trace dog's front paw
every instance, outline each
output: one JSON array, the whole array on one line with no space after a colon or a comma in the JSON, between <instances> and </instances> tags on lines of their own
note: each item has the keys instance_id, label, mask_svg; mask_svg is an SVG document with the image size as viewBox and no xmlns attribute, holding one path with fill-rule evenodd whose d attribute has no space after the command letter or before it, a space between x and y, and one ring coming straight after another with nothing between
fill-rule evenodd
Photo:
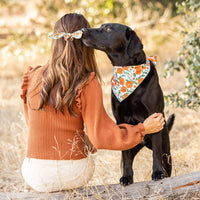
<instances>
[{"instance_id":1,"label":"dog's front paw","mask_svg":"<svg viewBox=\"0 0 200 200\"><path fill-rule=\"evenodd\" d=\"M152 176L152 180L155 180L156 181L167 177L168 176L161 171L156 171L154 172L153 172Z\"/></svg>"},{"instance_id":2,"label":"dog's front paw","mask_svg":"<svg viewBox=\"0 0 200 200\"><path fill-rule=\"evenodd\" d=\"M120 184L124 186L126 186L133 183L133 177L129 176L122 176L120 179Z\"/></svg>"}]
</instances>

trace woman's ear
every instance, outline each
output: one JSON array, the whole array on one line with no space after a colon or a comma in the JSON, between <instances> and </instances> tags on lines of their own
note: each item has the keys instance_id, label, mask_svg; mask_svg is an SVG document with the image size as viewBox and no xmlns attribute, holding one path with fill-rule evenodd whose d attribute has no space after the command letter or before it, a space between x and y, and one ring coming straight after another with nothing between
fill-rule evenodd
<instances>
[{"instance_id":1,"label":"woman's ear","mask_svg":"<svg viewBox=\"0 0 200 200\"><path fill-rule=\"evenodd\" d=\"M128 33L126 30L126 38L128 35L129 39L127 47L127 54L130 56L128 57L133 57L135 55L139 53L143 50L143 43L142 45L141 41L135 32L135 31L132 30Z\"/></svg>"}]
</instances>

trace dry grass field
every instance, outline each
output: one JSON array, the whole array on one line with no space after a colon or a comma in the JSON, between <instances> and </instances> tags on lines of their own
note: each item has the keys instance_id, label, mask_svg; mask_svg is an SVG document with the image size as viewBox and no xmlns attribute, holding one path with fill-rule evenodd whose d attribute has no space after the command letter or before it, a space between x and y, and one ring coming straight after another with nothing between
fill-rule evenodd
<instances>
[{"instance_id":1,"label":"dry grass field","mask_svg":"<svg viewBox=\"0 0 200 200\"><path fill-rule=\"evenodd\" d=\"M27 55L20 60L18 56L19 51L15 51L15 55L0 56L0 145L0 192L33 192L24 182L20 172L20 167L24 157L26 145L27 130L24 119L22 101L20 98L20 87L22 79L22 71L29 65L35 66L39 64L44 64L49 55L39 55L37 46L31 46L31 51L35 48L33 55L29 55L29 50L27 50ZM199 148L200 140L200 113L193 110L176 108L171 105L166 108L166 117L175 112L176 118L175 123L170 134L173 172L172 170L172 176L174 176L200 170L200 152ZM143 42L145 46L146 55L158 55L158 63L157 67L160 78L160 83L163 89L164 94L168 94L172 91L182 90L185 83L184 76L184 72L177 72L173 77L166 79L162 78L164 60L172 58L176 60L176 52L180 47L180 39L178 34L171 28L176 25L169 22L151 29L144 30L138 30L139 34L143 37ZM121 151L114 151L100 150L94 155L96 166L95 173L89 184L96 185L103 184L118 183L121 176L120 161ZM112 115L110 101L110 92L112 71L112 67L107 57L102 52L96 52L98 64L104 82L102 84L104 99L104 103L107 113L114 119ZM139 153L136 158L133 165L135 174L134 179L135 182L150 180L152 171L152 152L144 147ZM166 30L171 31L169 37L164 37L167 35ZM3 64L7 61L7 65Z\"/></svg>"}]
</instances>

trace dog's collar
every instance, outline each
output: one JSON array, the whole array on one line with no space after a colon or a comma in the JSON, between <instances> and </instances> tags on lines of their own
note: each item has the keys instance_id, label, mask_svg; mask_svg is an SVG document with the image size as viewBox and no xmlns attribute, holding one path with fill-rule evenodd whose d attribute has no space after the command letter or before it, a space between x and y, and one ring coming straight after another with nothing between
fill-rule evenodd
<instances>
[{"instance_id":1,"label":"dog's collar","mask_svg":"<svg viewBox=\"0 0 200 200\"><path fill-rule=\"evenodd\" d=\"M135 90L142 82L146 77L148 74L150 70L150 61L152 61L156 66L157 60L156 56L151 56L147 58L146 59L146 63L144 64L132 66L114 66L113 69L112 86L112 90L117 99L121 102L125 99L131 94L135 91Z\"/></svg>"}]
</instances>

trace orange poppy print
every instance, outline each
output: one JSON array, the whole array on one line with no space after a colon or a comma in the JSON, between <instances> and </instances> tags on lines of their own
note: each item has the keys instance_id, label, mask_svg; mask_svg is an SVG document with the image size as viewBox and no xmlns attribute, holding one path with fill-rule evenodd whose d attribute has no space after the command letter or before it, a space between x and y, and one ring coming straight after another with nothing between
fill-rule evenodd
<instances>
[{"instance_id":1,"label":"orange poppy print","mask_svg":"<svg viewBox=\"0 0 200 200\"><path fill-rule=\"evenodd\" d=\"M135 74L139 75L143 72L141 71L143 70L139 69L137 70L136 70Z\"/></svg>"},{"instance_id":2,"label":"orange poppy print","mask_svg":"<svg viewBox=\"0 0 200 200\"><path fill-rule=\"evenodd\" d=\"M141 69L141 65L136 65L138 66L135 66L136 71L137 70Z\"/></svg>"},{"instance_id":3,"label":"orange poppy print","mask_svg":"<svg viewBox=\"0 0 200 200\"><path fill-rule=\"evenodd\" d=\"M157 58L155 57L151 57L147 59L151 61L153 62L157 62Z\"/></svg>"},{"instance_id":4,"label":"orange poppy print","mask_svg":"<svg viewBox=\"0 0 200 200\"><path fill-rule=\"evenodd\" d=\"M126 84L127 88L131 88L133 86L133 82L131 81L130 81L126 82Z\"/></svg>"},{"instance_id":5,"label":"orange poppy print","mask_svg":"<svg viewBox=\"0 0 200 200\"><path fill-rule=\"evenodd\" d=\"M113 88L115 84L112 80L112 86Z\"/></svg>"},{"instance_id":6,"label":"orange poppy print","mask_svg":"<svg viewBox=\"0 0 200 200\"><path fill-rule=\"evenodd\" d=\"M117 72L118 74L122 74L123 73L123 69L119 68L118 67Z\"/></svg>"},{"instance_id":7,"label":"orange poppy print","mask_svg":"<svg viewBox=\"0 0 200 200\"><path fill-rule=\"evenodd\" d=\"M124 78L120 78L119 81L119 82L122 86L124 83Z\"/></svg>"},{"instance_id":8,"label":"orange poppy print","mask_svg":"<svg viewBox=\"0 0 200 200\"><path fill-rule=\"evenodd\" d=\"M121 102L125 99L131 94L135 91L135 89L139 86L149 73L150 71L150 59L156 66L156 57L153 56L146 59L146 63L140 65L132 66L114 66L113 69L112 88L112 90L116 98Z\"/></svg>"},{"instance_id":9,"label":"orange poppy print","mask_svg":"<svg viewBox=\"0 0 200 200\"><path fill-rule=\"evenodd\" d=\"M57 33L54 34L54 33L49 34L48 37L52 39L59 39L63 37L66 39L71 38L80 39L82 36L82 32L83 31L79 30L73 33L67 33L63 32Z\"/></svg>"},{"instance_id":10,"label":"orange poppy print","mask_svg":"<svg viewBox=\"0 0 200 200\"><path fill-rule=\"evenodd\" d=\"M129 96L127 93L123 95L125 96L122 97L123 100Z\"/></svg>"},{"instance_id":11,"label":"orange poppy print","mask_svg":"<svg viewBox=\"0 0 200 200\"><path fill-rule=\"evenodd\" d=\"M126 92L126 87L124 86L119 90L122 92Z\"/></svg>"},{"instance_id":12,"label":"orange poppy print","mask_svg":"<svg viewBox=\"0 0 200 200\"><path fill-rule=\"evenodd\" d=\"M125 70L128 70L129 68L129 66L127 66L122 68Z\"/></svg>"},{"instance_id":13,"label":"orange poppy print","mask_svg":"<svg viewBox=\"0 0 200 200\"><path fill-rule=\"evenodd\" d=\"M138 79L138 84L140 84L144 79L145 78L142 78Z\"/></svg>"}]
</instances>

